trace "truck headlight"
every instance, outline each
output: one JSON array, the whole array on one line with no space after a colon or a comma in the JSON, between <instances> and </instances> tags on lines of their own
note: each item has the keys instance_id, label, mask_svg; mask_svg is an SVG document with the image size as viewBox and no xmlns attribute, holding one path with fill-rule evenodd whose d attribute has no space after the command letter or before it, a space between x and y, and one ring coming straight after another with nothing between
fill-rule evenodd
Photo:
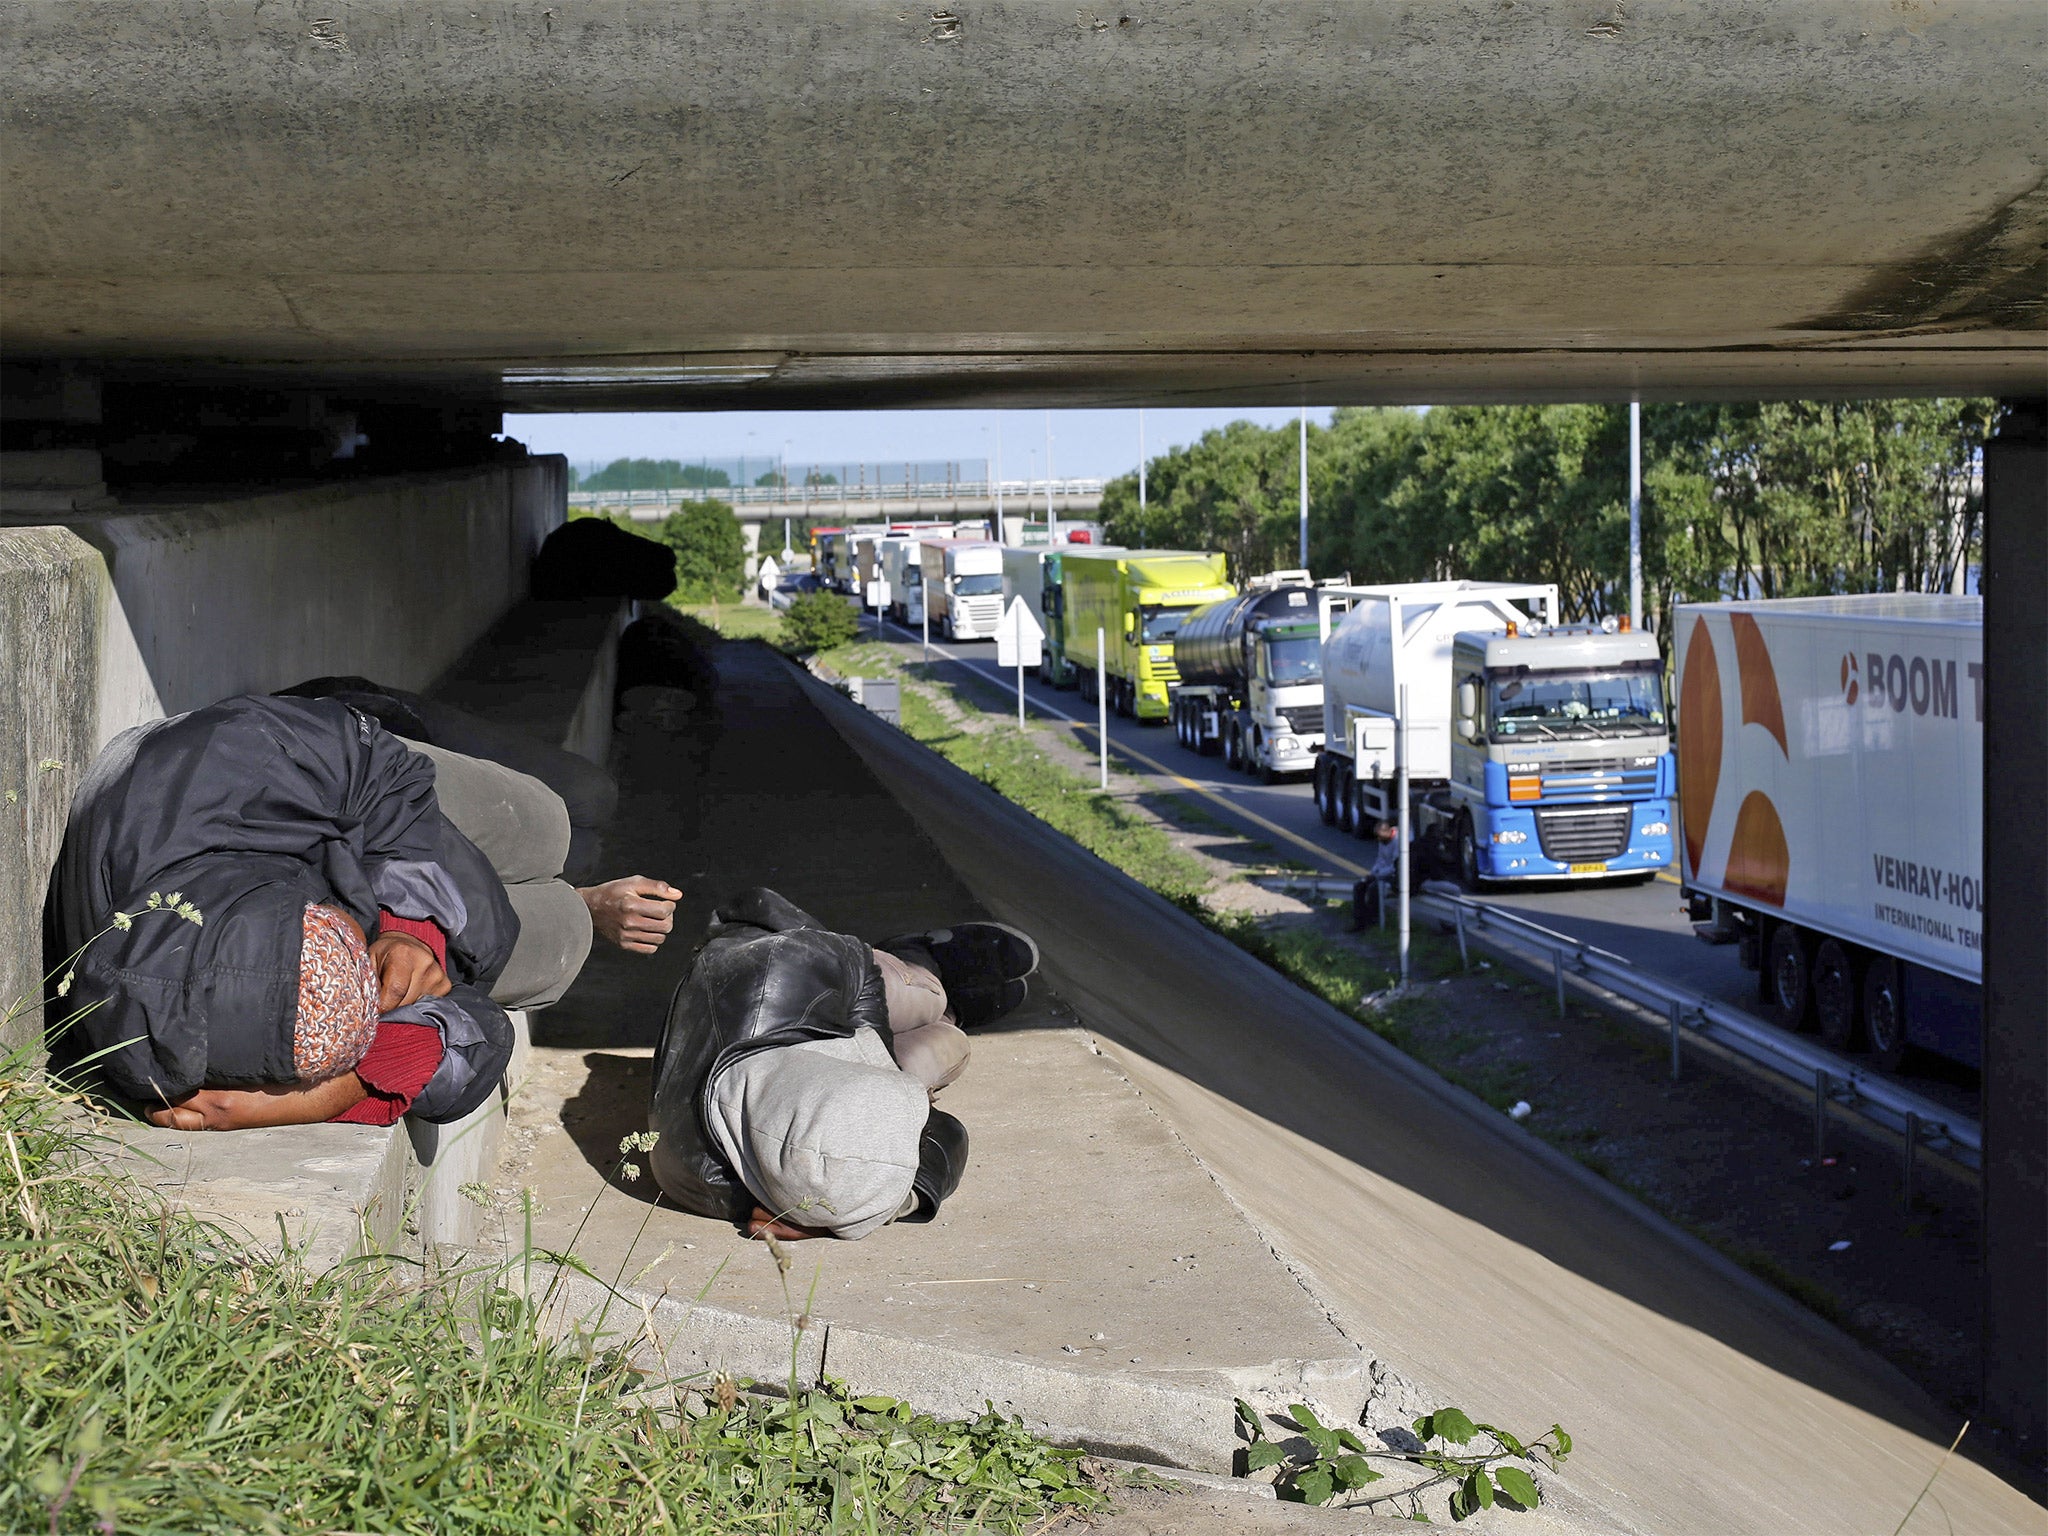
<instances>
[{"instance_id":1,"label":"truck headlight","mask_svg":"<svg viewBox=\"0 0 2048 1536\"><path fill-rule=\"evenodd\" d=\"M1527 841L1528 835L1524 830L1510 828L1492 832L1491 841L1496 844L1507 845L1520 845Z\"/></svg>"},{"instance_id":2,"label":"truck headlight","mask_svg":"<svg viewBox=\"0 0 2048 1536\"><path fill-rule=\"evenodd\" d=\"M1670 827L1668 823L1663 821L1655 821L1643 825L1639 830L1640 835L1654 837L1668 836L1670 832Z\"/></svg>"},{"instance_id":3,"label":"truck headlight","mask_svg":"<svg viewBox=\"0 0 2048 1536\"><path fill-rule=\"evenodd\" d=\"M1273 742L1274 750L1282 752L1290 752L1297 749L1298 743L1294 737L1286 735L1274 737Z\"/></svg>"}]
</instances>

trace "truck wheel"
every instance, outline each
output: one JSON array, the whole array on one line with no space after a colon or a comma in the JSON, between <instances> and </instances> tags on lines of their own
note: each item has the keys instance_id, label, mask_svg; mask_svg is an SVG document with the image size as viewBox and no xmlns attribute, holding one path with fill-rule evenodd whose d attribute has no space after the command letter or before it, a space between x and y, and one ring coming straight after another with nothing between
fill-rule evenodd
<instances>
[{"instance_id":1,"label":"truck wheel","mask_svg":"<svg viewBox=\"0 0 2048 1536\"><path fill-rule=\"evenodd\" d=\"M1812 983L1815 1021L1821 1040L1835 1049L1846 1050L1851 1047L1856 1026L1859 986L1855 956L1849 947L1831 937L1822 940L1814 954Z\"/></svg>"},{"instance_id":2,"label":"truck wheel","mask_svg":"<svg viewBox=\"0 0 2048 1536\"><path fill-rule=\"evenodd\" d=\"M1787 1030L1800 1031L1810 1026L1813 1000L1813 962L1807 936L1796 924L1782 922L1775 925L1770 936L1766 959L1766 969L1770 990L1768 1001L1774 1021Z\"/></svg>"},{"instance_id":3,"label":"truck wheel","mask_svg":"<svg viewBox=\"0 0 2048 1536\"><path fill-rule=\"evenodd\" d=\"M1342 832L1355 836L1358 824L1357 786L1355 780L1345 779L1335 786L1335 796L1337 812L1337 824Z\"/></svg>"},{"instance_id":4,"label":"truck wheel","mask_svg":"<svg viewBox=\"0 0 2048 1536\"><path fill-rule=\"evenodd\" d=\"M1908 1047L1908 1024L1898 964L1891 956L1874 955L1865 969L1862 990L1864 1028L1871 1056L1877 1065L1887 1071L1896 1071L1904 1061Z\"/></svg>"},{"instance_id":5,"label":"truck wheel","mask_svg":"<svg viewBox=\"0 0 2048 1536\"><path fill-rule=\"evenodd\" d=\"M1325 826L1334 824L1336 816L1330 797L1330 788L1333 781L1332 761L1327 754L1319 754L1316 761L1313 779L1313 798L1321 821Z\"/></svg>"},{"instance_id":6,"label":"truck wheel","mask_svg":"<svg viewBox=\"0 0 2048 1536\"><path fill-rule=\"evenodd\" d=\"M1458 882L1467 893L1478 894L1484 889L1485 883L1480 874L1477 853L1476 833L1469 818L1461 817L1458 823L1457 844Z\"/></svg>"},{"instance_id":7,"label":"truck wheel","mask_svg":"<svg viewBox=\"0 0 2048 1536\"><path fill-rule=\"evenodd\" d=\"M1226 767L1234 772L1241 770L1243 766L1243 747L1241 731L1236 721L1233 719L1226 722L1223 732L1223 754Z\"/></svg>"}]
</instances>

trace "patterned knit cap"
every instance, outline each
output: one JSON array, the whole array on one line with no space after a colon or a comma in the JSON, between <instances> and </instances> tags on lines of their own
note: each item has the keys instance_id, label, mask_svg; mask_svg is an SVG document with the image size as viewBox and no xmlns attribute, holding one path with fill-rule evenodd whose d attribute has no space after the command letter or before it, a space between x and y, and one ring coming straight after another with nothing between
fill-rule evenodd
<instances>
[{"instance_id":1,"label":"patterned knit cap","mask_svg":"<svg viewBox=\"0 0 2048 1536\"><path fill-rule=\"evenodd\" d=\"M378 1020L379 983L360 932L337 908L307 903L303 913L297 1018L294 1043L295 1068L302 1083L318 1083L352 1069L362 1060L372 1043Z\"/></svg>"}]
</instances>

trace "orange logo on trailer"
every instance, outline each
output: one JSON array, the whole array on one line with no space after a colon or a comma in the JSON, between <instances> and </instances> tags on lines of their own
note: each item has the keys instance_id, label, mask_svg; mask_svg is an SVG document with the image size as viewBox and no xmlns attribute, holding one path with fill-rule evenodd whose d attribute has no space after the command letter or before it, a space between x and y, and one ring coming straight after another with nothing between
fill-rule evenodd
<instances>
[{"instance_id":1,"label":"orange logo on trailer","mask_svg":"<svg viewBox=\"0 0 2048 1536\"><path fill-rule=\"evenodd\" d=\"M1723 727L1724 702L1720 662L1709 626L1699 617L1688 640L1686 667L1680 685L1681 725L1679 763L1683 826L1689 869L1697 875L1724 781L1732 782L1737 738L1728 736ZM1738 806L1722 883L1730 890L1771 906L1783 906L1789 882L1790 852L1782 821L1767 793L1751 789ZM1782 757L1789 757L1781 694L1765 641L1755 619L1744 612L1730 615L1741 710L1741 725L1758 725L1774 739ZM1845 692L1854 684L1854 657L1847 657L1844 668Z\"/></svg>"},{"instance_id":2,"label":"orange logo on trailer","mask_svg":"<svg viewBox=\"0 0 2048 1536\"><path fill-rule=\"evenodd\" d=\"M1860 694L1860 670L1857 655L1852 651L1844 653L1841 665L1841 684L1846 704L1853 705L1857 702Z\"/></svg>"}]
</instances>

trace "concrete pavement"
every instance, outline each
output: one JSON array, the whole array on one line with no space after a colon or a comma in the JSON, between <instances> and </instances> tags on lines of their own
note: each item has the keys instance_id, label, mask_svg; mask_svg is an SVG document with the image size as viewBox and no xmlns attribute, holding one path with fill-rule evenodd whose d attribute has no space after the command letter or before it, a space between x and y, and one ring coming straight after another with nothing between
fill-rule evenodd
<instances>
[{"instance_id":1,"label":"concrete pavement","mask_svg":"<svg viewBox=\"0 0 2048 1536\"><path fill-rule=\"evenodd\" d=\"M1812 1316L1441 1081L899 734L848 706L830 715L997 916L1031 929L1044 947L1050 980L1184 1141L1374 1358L1462 1405L1530 1431L1561 1419L1579 1440L1572 1481L1599 1518L1626 1529L1697 1532L1893 1530L1955 1430L1903 1377ZM1987 1471L1957 1460L1942 1475L1943 1512L1924 1504L1907 1530L2041 1531L2043 1511Z\"/></svg>"}]
</instances>

